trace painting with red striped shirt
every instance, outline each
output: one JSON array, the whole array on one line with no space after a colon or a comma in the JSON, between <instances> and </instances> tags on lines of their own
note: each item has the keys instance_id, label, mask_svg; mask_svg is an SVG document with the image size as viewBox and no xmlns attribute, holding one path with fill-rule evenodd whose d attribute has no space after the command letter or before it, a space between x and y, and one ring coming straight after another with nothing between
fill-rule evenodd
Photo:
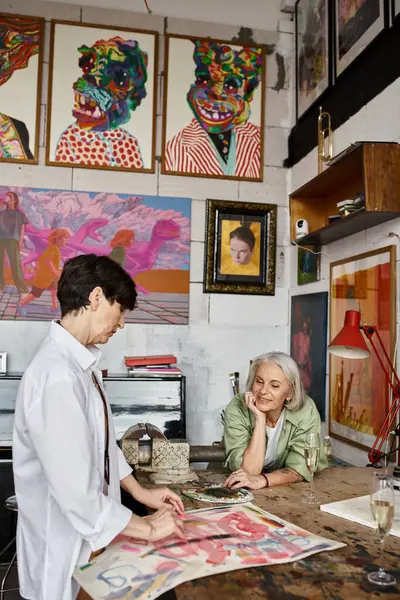
<instances>
[{"instance_id":1,"label":"painting with red striped shirt","mask_svg":"<svg viewBox=\"0 0 400 600\"><path fill-rule=\"evenodd\" d=\"M237 45L224 41L169 35L166 40L167 65L165 78L162 174L211 177L241 180L263 181L263 133L265 94L265 50L263 46L249 45Z\"/></svg>"}]
</instances>

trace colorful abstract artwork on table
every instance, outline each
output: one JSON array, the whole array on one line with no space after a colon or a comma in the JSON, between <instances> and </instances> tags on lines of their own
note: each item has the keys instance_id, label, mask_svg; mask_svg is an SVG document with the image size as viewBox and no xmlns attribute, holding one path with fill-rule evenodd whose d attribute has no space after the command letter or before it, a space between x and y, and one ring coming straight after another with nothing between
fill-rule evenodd
<instances>
[{"instance_id":1,"label":"colorful abstract artwork on table","mask_svg":"<svg viewBox=\"0 0 400 600\"><path fill-rule=\"evenodd\" d=\"M159 542L151 543L129 540L118 541L92 562L74 569L74 577L93 600L108 598L134 598L138 600L151 600L184 582L214 574L264 565L272 565L297 561L317 552L335 550L346 545L313 534L278 518L251 504L192 511L184 515L186 539L172 537Z\"/></svg>"},{"instance_id":2,"label":"colorful abstract artwork on table","mask_svg":"<svg viewBox=\"0 0 400 600\"><path fill-rule=\"evenodd\" d=\"M51 164L148 172L154 172L155 111L157 94L156 87L157 33L59 22L53 21L52 26L52 52L50 70L47 153L47 163Z\"/></svg>"},{"instance_id":3,"label":"colorful abstract artwork on table","mask_svg":"<svg viewBox=\"0 0 400 600\"><path fill-rule=\"evenodd\" d=\"M168 174L243 179L261 181L263 177L263 140L265 73L265 49L261 46L245 46L209 39L205 40L169 35L166 42L167 63L164 102L164 135L162 165L162 172Z\"/></svg>"},{"instance_id":4,"label":"colorful abstract artwork on table","mask_svg":"<svg viewBox=\"0 0 400 600\"><path fill-rule=\"evenodd\" d=\"M5 14L0 14L0 161L30 163L38 163L40 108L41 78L44 20L36 17L27 17Z\"/></svg>"},{"instance_id":5,"label":"colorful abstract artwork on table","mask_svg":"<svg viewBox=\"0 0 400 600\"><path fill-rule=\"evenodd\" d=\"M376 326L383 343L384 349L392 361L395 344L396 314L396 247L393 245L348 258L331 264L330 283L330 341L334 338L343 327L345 312L349 310L361 311L361 322ZM375 353L371 349L371 356L366 360L347 359L331 356L329 372L330 386L330 435L339 439L368 451L372 446L385 420L388 410L390 398L389 389L384 372Z\"/></svg>"},{"instance_id":6,"label":"colorful abstract artwork on table","mask_svg":"<svg viewBox=\"0 0 400 600\"><path fill-rule=\"evenodd\" d=\"M190 199L98 192L87 192L0 186L0 319L50 320L59 317L60 313L56 292L58 278L65 260L79 254L90 253L110 256L130 273L139 291L138 308L127 315L126 323L186 324L188 320L190 248Z\"/></svg>"}]
</instances>

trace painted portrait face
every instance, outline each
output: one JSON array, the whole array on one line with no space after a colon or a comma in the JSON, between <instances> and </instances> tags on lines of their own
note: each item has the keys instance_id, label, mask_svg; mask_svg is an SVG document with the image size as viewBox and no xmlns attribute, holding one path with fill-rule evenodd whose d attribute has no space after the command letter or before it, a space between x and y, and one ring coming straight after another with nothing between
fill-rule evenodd
<instances>
[{"instance_id":1,"label":"painted portrait face","mask_svg":"<svg viewBox=\"0 0 400 600\"><path fill-rule=\"evenodd\" d=\"M39 52L40 30L40 23L36 20L25 19L20 19L10 16L1 18L4 24L0 31L0 85L6 83L15 70L26 68L31 57Z\"/></svg>"},{"instance_id":2,"label":"painted portrait face","mask_svg":"<svg viewBox=\"0 0 400 600\"><path fill-rule=\"evenodd\" d=\"M230 241L230 252L233 262L238 265L245 265L249 263L251 259L254 249L252 251L250 247L246 242L234 237Z\"/></svg>"},{"instance_id":3,"label":"painted portrait face","mask_svg":"<svg viewBox=\"0 0 400 600\"><path fill-rule=\"evenodd\" d=\"M194 45L195 79L187 95L187 101L194 115L202 127L209 133L218 133L227 131L248 120L251 114L250 107L254 91L259 85L262 75L262 52L260 48L243 47L240 51L233 50L230 46L213 42L195 40Z\"/></svg>"},{"instance_id":4,"label":"painted portrait face","mask_svg":"<svg viewBox=\"0 0 400 600\"><path fill-rule=\"evenodd\" d=\"M140 49L138 42L130 40L126 41L118 36L108 40L99 40L92 47L82 46L78 49L81 54L79 65L83 73L73 85L75 96L75 104L72 112L79 126L86 130L104 131L115 129L129 121L131 114L139 105L146 95L145 85L147 81L147 53Z\"/></svg>"}]
</instances>

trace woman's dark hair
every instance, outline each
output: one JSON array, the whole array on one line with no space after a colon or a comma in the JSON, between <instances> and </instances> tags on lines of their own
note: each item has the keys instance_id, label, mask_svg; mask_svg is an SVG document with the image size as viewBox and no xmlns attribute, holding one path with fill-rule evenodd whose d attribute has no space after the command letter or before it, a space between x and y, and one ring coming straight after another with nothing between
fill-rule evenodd
<instances>
[{"instance_id":1,"label":"woman's dark hair","mask_svg":"<svg viewBox=\"0 0 400 600\"><path fill-rule=\"evenodd\" d=\"M230 240L235 238L248 244L251 251L253 251L256 242L255 237L253 233L250 228L241 226L237 228L230 233Z\"/></svg>"},{"instance_id":2,"label":"woman's dark hair","mask_svg":"<svg viewBox=\"0 0 400 600\"><path fill-rule=\"evenodd\" d=\"M58 284L57 295L60 304L62 317L71 312L77 311L88 306L90 293L97 287L101 287L107 300L112 304L116 301L120 304L123 310L133 310L136 305L137 292L135 284L130 275L117 263L109 257L92 254L86 254L77 256L66 261Z\"/></svg>"}]
</instances>

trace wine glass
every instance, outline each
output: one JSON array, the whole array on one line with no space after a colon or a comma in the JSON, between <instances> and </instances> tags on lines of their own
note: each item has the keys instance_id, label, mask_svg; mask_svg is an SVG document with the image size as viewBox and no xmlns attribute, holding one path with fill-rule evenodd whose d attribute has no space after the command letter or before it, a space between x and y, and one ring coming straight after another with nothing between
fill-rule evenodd
<instances>
[{"instance_id":1,"label":"wine glass","mask_svg":"<svg viewBox=\"0 0 400 600\"><path fill-rule=\"evenodd\" d=\"M380 554L380 563L383 564L384 545L386 536L389 534L393 522L395 502L395 498L392 478L385 473L374 472L372 482L370 501L371 510L375 521L377 531L380 538L381 553ZM383 586L396 584L396 579L384 570L383 566L380 566L378 571L373 572L368 575L368 580L373 583Z\"/></svg>"},{"instance_id":2,"label":"wine glass","mask_svg":"<svg viewBox=\"0 0 400 600\"><path fill-rule=\"evenodd\" d=\"M302 502L308 504L319 504L320 500L316 496L314 492L314 474L318 467L320 455L320 437L318 433L309 433L306 437L304 445L304 453L306 464L311 476L309 495L302 498Z\"/></svg>"}]
</instances>

